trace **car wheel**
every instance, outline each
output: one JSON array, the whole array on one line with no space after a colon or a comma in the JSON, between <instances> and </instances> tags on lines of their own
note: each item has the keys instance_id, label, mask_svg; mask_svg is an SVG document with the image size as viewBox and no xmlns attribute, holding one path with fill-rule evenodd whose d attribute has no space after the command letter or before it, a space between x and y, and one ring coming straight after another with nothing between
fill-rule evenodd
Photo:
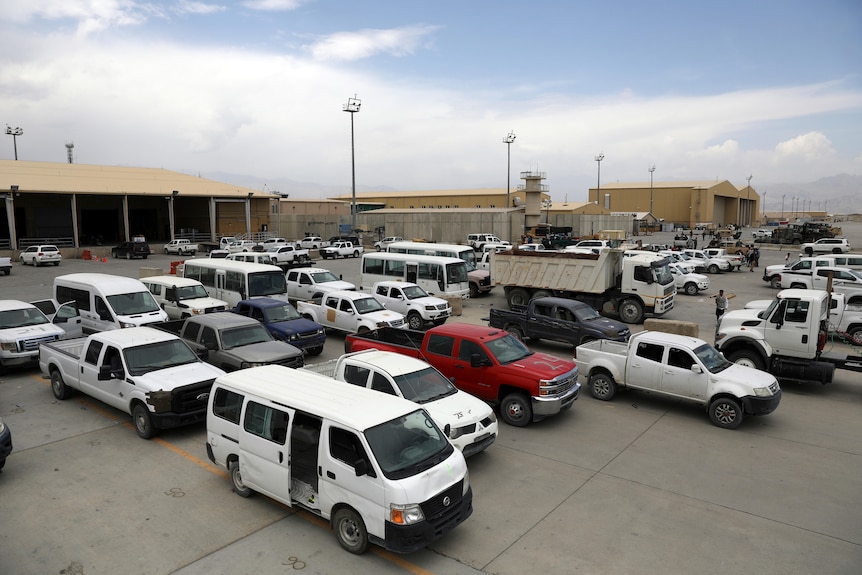
<instances>
[{"instance_id":1,"label":"car wheel","mask_svg":"<svg viewBox=\"0 0 862 575\"><path fill-rule=\"evenodd\" d=\"M774 276L769 280L770 282L770 286L774 289L779 289L780 287L780 283L779 276Z\"/></svg>"},{"instance_id":2,"label":"car wheel","mask_svg":"<svg viewBox=\"0 0 862 575\"><path fill-rule=\"evenodd\" d=\"M26 262L23 256L22 256L18 259L20 260L20 264L25 266L26 264Z\"/></svg>"},{"instance_id":3,"label":"car wheel","mask_svg":"<svg viewBox=\"0 0 862 575\"><path fill-rule=\"evenodd\" d=\"M508 394L503 400L500 405L500 415L504 422L515 427L524 427L528 425L532 419L532 409L528 398L523 394L518 392Z\"/></svg>"},{"instance_id":4,"label":"car wheel","mask_svg":"<svg viewBox=\"0 0 862 575\"><path fill-rule=\"evenodd\" d=\"M474 283L470 283L469 286L469 292L470 298L474 298L478 297L479 293L478 285Z\"/></svg>"},{"instance_id":5,"label":"car wheel","mask_svg":"<svg viewBox=\"0 0 862 575\"><path fill-rule=\"evenodd\" d=\"M55 262L54 261L54 266L57 267L61 264L60 263L59 261Z\"/></svg>"},{"instance_id":6,"label":"car wheel","mask_svg":"<svg viewBox=\"0 0 862 575\"><path fill-rule=\"evenodd\" d=\"M833 248L832 253L834 254L838 254L842 253L842 250L839 248Z\"/></svg>"},{"instance_id":7,"label":"car wheel","mask_svg":"<svg viewBox=\"0 0 862 575\"><path fill-rule=\"evenodd\" d=\"M366 551L368 544L368 534L364 523L361 518L353 509L346 507L342 507L333 515L333 524L337 539L340 545L346 550L354 554L361 554Z\"/></svg>"},{"instance_id":8,"label":"car wheel","mask_svg":"<svg viewBox=\"0 0 862 575\"><path fill-rule=\"evenodd\" d=\"M243 483L240 472L240 468L238 460L234 460L230 461L228 469L233 489L236 494L242 497L247 498L252 494L252 490Z\"/></svg>"},{"instance_id":9,"label":"car wheel","mask_svg":"<svg viewBox=\"0 0 862 575\"><path fill-rule=\"evenodd\" d=\"M604 401L608 401L612 399L616 393L617 385L613 377L606 373L596 373L589 378L589 389L592 396L596 399Z\"/></svg>"},{"instance_id":10,"label":"car wheel","mask_svg":"<svg viewBox=\"0 0 862 575\"><path fill-rule=\"evenodd\" d=\"M539 290L535 292L532 295L531 299L536 299L548 297L551 297L552 293L546 290Z\"/></svg>"},{"instance_id":11,"label":"car wheel","mask_svg":"<svg viewBox=\"0 0 862 575\"><path fill-rule=\"evenodd\" d=\"M316 346L318 347L310 348L308 350L308 354L312 356L316 356L321 354L323 352L324 346Z\"/></svg>"},{"instance_id":12,"label":"car wheel","mask_svg":"<svg viewBox=\"0 0 862 575\"><path fill-rule=\"evenodd\" d=\"M804 284L798 283L794 283L790 285L791 290L792 289L807 289L807 286Z\"/></svg>"},{"instance_id":13,"label":"car wheel","mask_svg":"<svg viewBox=\"0 0 862 575\"><path fill-rule=\"evenodd\" d=\"M50 378L52 391L55 397L60 400L64 400L68 398L72 395L73 391L67 387L59 370L55 368L50 373Z\"/></svg>"},{"instance_id":14,"label":"car wheel","mask_svg":"<svg viewBox=\"0 0 862 575\"><path fill-rule=\"evenodd\" d=\"M523 331L521 327L516 325L506 327L506 331L520 341L524 341L524 335Z\"/></svg>"},{"instance_id":15,"label":"car wheel","mask_svg":"<svg viewBox=\"0 0 862 575\"><path fill-rule=\"evenodd\" d=\"M698 291L698 288L696 284L692 282L690 282L685 284L684 288L684 292L688 295L697 295Z\"/></svg>"},{"instance_id":16,"label":"car wheel","mask_svg":"<svg viewBox=\"0 0 862 575\"><path fill-rule=\"evenodd\" d=\"M127 260L131 260L132 259L132 255L131 252L127 252L125 257L126 257Z\"/></svg>"},{"instance_id":17,"label":"car wheel","mask_svg":"<svg viewBox=\"0 0 862 575\"><path fill-rule=\"evenodd\" d=\"M712 274L716 274L720 272L718 265L716 264L710 264L707 271Z\"/></svg>"},{"instance_id":18,"label":"car wheel","mask_svg":"<svg viewBox=\"0 0 862 575\"><path fill-rule=\"evenodd\" d=\"M156 435L156 429L149 411L147 407L142 403L136 403L132 411L132 417L134 426L137 433L142 439L150 439Z\"/></svg>"},{"instance_id":19,"label":"car wheel","mask_svg":"<svg viewBox=\"0 0 862 575\"><path fill-rule=\"evenodd\" d=\"M622 321L626 323L633 324L642 323L644 314L642 305L638 300L632 299L626 299L621 302L619 309L619 314Z\"/></svg>"},{"instance_id":20,"label":"car wheel","mask_svg":"<svg viewBox=\"0 0 862 575\"><path fill-rule=\"evenodd\" d=\"M167 248L164 248L164 253L166 256L169 252Z\"/></svg>"},{"instance_id":21,"label":"car wheel","mask_svg":"<svg viewBox=\"0 0 862 575\"><path fill-rule=\"evenodd\" d=\"M737 401L731 398L726 397L722 397L713 401L709 406L709 415L712 422L717 426L726 429L736 429L741 423L743 419L743 412L741 407Z\"/></svg>"},{"instance_id":22,"label":"car wheel","mask_svg":"<svg viewBox=\"0 0 862 575\"><path fill-rule=\"evenodd\" d=\"M354 251L353 253L353 257L356 258L360 257L359 256L359 252L358 251Z\"/></svg>"},{"instance_id":23,"label":"car wheel","mask_svg":"<svg viewBox=\"0 0 862 575\"><path fill-rule=\"evenodd\" d=\"M525 289L521 288L515 288L510 291L507 295L507 302L510 308L510 309L517 305L528 305L530 298L529 292Z\"/></svg>"},{"instance_id":24,"label":"car wheel","mask_svg":"<svg viewBox=\"0 0 862 575\"><path fill-rule=\"evenodd\" d=\"M761 370L765 370L765 364L759 353L752 351L743 349L730 353L727 359L732 362L738 365L741 365L755 369Z\"/></svg>"},{"instance_id":25,"label":"car wheel","mask_svg":"<svg viewBox=\"0 0 862 575\"><path fill-rule=\"evenodd\" d=\"M419 330L423 327L424 322L420 314L414 311L408 312L407 321L408 325L410 329L415 330Z\"/></svg>"}]
</instances>

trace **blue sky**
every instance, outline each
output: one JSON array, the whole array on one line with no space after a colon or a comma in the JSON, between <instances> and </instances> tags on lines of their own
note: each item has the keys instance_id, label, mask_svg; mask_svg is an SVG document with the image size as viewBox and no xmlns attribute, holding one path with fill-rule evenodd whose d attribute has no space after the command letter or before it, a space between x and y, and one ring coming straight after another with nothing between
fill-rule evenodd
<instances>
[{"instance_id":1,"label":"blue sky","mask_svg":"<svg viewBox=\"0 0 862 575\"><path fill-rule=\"evenodd\" d=\"M437 1L250 0L246 2L98 0L0 0L0 122L25 130L18 140L19 159L64 162L66 142L74 141L76 163L158 167L206 176L229 174L238 186L262 181L298 197L350 186L350 117L341 109L355 93L363 104L355 118L356 176L358 189L431 190L506 186L506 133L515 131L511 152L513 187L521 170L543 170L553 199L581 201L598 178L595 156L603 151L602 182L649 181L648 166L655 164L655 181L726 179L742 187L750 174L754 188L764 190L772 183L806 182L841 173L862 174L862 4L858 0L681 2ZM13 158L12 141L0 145L0 158Z\"/></svg>"}]
</instances>

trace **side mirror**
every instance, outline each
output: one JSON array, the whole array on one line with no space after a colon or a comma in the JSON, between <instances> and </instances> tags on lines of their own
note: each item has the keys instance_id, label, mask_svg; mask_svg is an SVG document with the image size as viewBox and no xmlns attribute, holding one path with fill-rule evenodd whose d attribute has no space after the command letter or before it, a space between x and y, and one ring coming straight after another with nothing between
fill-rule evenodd
<instances>
[{"instance_id":1,"label":"side mirror","mask_svg":"<svg viewBox=\"0 0 862 575\"><path fill-rule=\"evenodd\" d=\"M112 370L110 366L101 365L97 377L97 381L108 381L112 379L122 379L125 375L125 371L121 368Z\"/></svg>"},{"instance_id":2,"label":"side mirror","mask_svg":"<svg viewBox=\"0 0 862 575\"><path fill-rule=\"evenodd\" d=\"M476 368L476 367L491 366L492 364L489 358L484 357L480 354L471 354L470 366Z\"/></svg>"},{"instance_id":3,"label":"side mirror","mask_svg":"<svg viewBox=\"0 0 862 575\"><path fill-rule=\"evenodd\" d=\"M209 356L209 350L205 347L200 347L195 350L197 357L203 361L207 360Z\"/></svg>"},{"instance_id":4,"label":"side mirror","mask_svg":"<svg viewBox=\"0 0 862 575\"><path fill-rule=\"evenodd\" d=\"M444 434L447 438L450 437L451 427L451 425L450 424L446 424L443 430Z\"/></svg>"},{"instance_id":5,"label":"side mirror","mask_svg":"<svg viewBox=\"0 0 862 575\"><path fill-rule=\"evenodd\" d=\"M368 462L364 459L359 459L354 462L355 475L358 477L368 474Z\"/></svg>"},{"instance_id":6,"label":"side mirror","mask_svg":"<svg viewBox=\"0 0 862 575\"><path fill-rule=\"evenodd\" d=\"M692 364L691 369L692 373L703 373L703 371L700 365L696 364Z\"/></svg>"}]
</instances>

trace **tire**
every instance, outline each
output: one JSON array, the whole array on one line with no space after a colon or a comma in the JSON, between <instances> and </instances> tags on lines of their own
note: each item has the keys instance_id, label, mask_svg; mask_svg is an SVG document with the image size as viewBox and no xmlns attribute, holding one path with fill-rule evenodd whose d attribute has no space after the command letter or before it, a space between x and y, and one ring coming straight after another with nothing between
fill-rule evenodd
<instances>
[{"instance_id":1,"label":"tire","mask_svg":"<svg viewBox=\"0 0 862 575\"><path fill-rule=\"evenodd\" d=\"M721 271L720 270L717 264L710 264L707 269L708 273L715 274L719 273Z\"/></svg>"},{"instance_id":2,"label":"tire","mask_svg":"<svg viewBox=\"0 0 862 575\"><path fill-rule=\"evenodd\" d=\"M317 346L319 347L309 348L308 350L308 354L312 356L315 356L319 355L323 352L324 346Z\"/></svg>"},{"instance_id":3,"label":"tire","mask_svg":"<svg viewBox=\"0 0 862 575\"><path fill-rule=\"evenodd\" d=\"M424 326L424 321L420 314L415 311L410 311L407 316L407 322L410 329L415 330L419 330Z\"/></svg>"},{"instance_id":4,"label":"tire","mask_svg":"<svg viewBox=\"0 0 862 575\"><path fill-rule=\"evenodd\" d=\"M353 253L353 257L356 258L360 257L359 256L359 252L358 251L354 251Z\"/></svg>"},{"instance_id":5,"label":"tire","mask_svg":"<svg viewBox=\"0 0 862 575\"><path fill-rule=\"evenodd\" d=\"M790 285L790 289L807 289L807 286L803 284L799 283L794 283Z\"/></svg>"},{"instance_id":6,"label":"tire","mask_svg":"<svg viewBox=\"0 0 862 575\"><path fill-rule=\"evenodd\" d=\"M333 517L333 525L338 543L348 552L359 555L366 551L368 544L368 535L366 527L360 516L353 509L346 507L337 510Z\"/></svg>"},{"instance_id":7,"label":"tire","mask_svg":"<svg viewBox=\"0 0 862 575\"><path fill-rule=\"evenodd\" d=\"M728 429L736 429L742 422L744 415L742 408L736 400L726 397L721 397L711 402L708 409L709 416L713 424L721 428Z\"/></svg>"},{"instance_id":8,"label":"tire","mask_svg":"<svg viewBox=\"0 0 862 575\"><path fill-rule=\"evenodd\" d=\"M164 248L164 254L167 255L168 255L169 252L167 248Z\"/></svg>"},{"instance_id":9,"label":"tire","mask_svg":"<svg viewBox=\"0 0 862 575\"><path fill-rule=\"evenodd\" d=\"M552 293L546 290L538 290L532 294L531 299L536 299L546 297L551 297Z\"/></svg>"},{"instance_id":10,"label":"tire","mask_svg":"<svg viewBox=\"0 0 862 575\"><path fill-rule=\"evenodd\" d=\"M523 331L521 327L516 325L511 325L506 328L506 331L520 341L524 342L524 335Z\"/></svg>"},{"instance_id":11,"label":"tire","mask_svg":"<svg viewBox=\"0 0 862 575\"><path fill-rule=\"evenodd\" d=\"M770 286L774 289L779 289L780 287L779 283L780 285L779 277L781 276L774 276L769 280Z\"/></svg>"},{"instance_id":12,"label":"tire","mask_svg":"<svg viewBox=\"0 0 862 575\"><path fill-rule=\"evenodd\" d=\"M58 262L54 262L53 265L56 267L58 267L60 264L59 260Z\"/></svg>"},{"instance_id":13,"label":"tire","mask_svg":"<svg viewBox=\"0 0 862 575\"><path fill-rule=\"evenodd\" d=\"M126 260L131 260L132 258L132 256L131 252L127 252L125 256Z\"/></svg>"},{"instance_id":14,"label":"tire","mask_svg":"<svg viewBox=\"0 0 862 575\"><path fill-rule=\"evenodd\" d=\"M360 326L357 330L357 334L362 334L366 333L370 331L368 327L364 326Z\"/></svg>"},{"instance_id":15,"label":"tire","mask_svg":"<svg viewBox=\"0 0 862 575\"><path fill-rule=\"evenodd\" d=\"M644 317L643 306L638 300L632 299L624 299L619 306L619 314L622 322L630 324L637 324L642 322Z\"/></svg>"},{"instance_id":16,"label":"tire","mask_svg":"<svg viewBox=\"0 0 862 575\"><path fill-rule=\"evenodd\" d=\"M470 298L474 298L478 297L479 293L478 285L474 283L470 283L469 286L469 294Z\"/></svg>"},{"instance_id":17,"label":"tire","mask_svg":"<svg viewBox=\"0 0 862 575\"><path fill-rule=\"evenodd\" d=\"M855 345L862 345L862 326L857 326L852 328L847 332L847 336L851 343Z\"/></svg>"},{"instance_id":18,"label":"tire","mask_svg":"<svg viewBox=\"0 0 862 575\"><path fill-rule=\"evenodd\" d=\"M525 427L532 421L532 410L529 399L519 392L514 392L504 397L499 408L501 418L505 423L514 427Z\"/></svg>"},{"instance_id":19,"label":"tire","mask_svg":"<svg viewBox=\"0 0 862 575\"><path fill-rule=\"evenodd\" d=\"M118 253L116 251L112 250L111 255L114 259L118 258Z\"/></svg>"},{"instance_id":20,"label":"tire","mask_svg":"<svg viewBox=\"0 0 862 575\"><path fill-rule=\"evenodd\" d=\"M149 439L155 436L157 432L149 411L143 403L136 403L132 410L132 417L134 426L137 433L142 439Z\"/></svg>"},{"instance_id":21,"label":"tire","mask_svg":"<svg viewBox=\"0 0 862 575\"><path fill-rule=\"evenodd\" d=\"M25 260L23 256L22 255L19 259L22 266L26 266L27 265Z\"/></svg>"},{"instance_id":22,"label":"tire","mask_svg":"<svg viewBox=\"0 0 862 575\"><path fill-rule=\"evenodd\" d=\"M842 253L840 248L833 248L832 253L834 254L838 254Z\"/></svg>"},{"instance_id":23,"label":"tire","mask_svg":"<svg viewBox=\"0 0 862 575\"><path fill-rule=\"evenodd\" d=\"M760 370L765 370L765 365L764 361L758 353L753 351L742 349L731 353L728 357L728 360L736 364Z\"/></svg>"},{"instance_id":24,"label":"tire","mask_svg":"<svg viewBox=\"0 0 862 575\"><path fill-rule=\"evenodd\" d=\"M813 254L813 249L809 247L810 248L805 248L805 252L807 256L811 257Z\"/></svg>"},{"instance_id":25,"label":"tire","mask_svg":"<svg viewBox=\"0 0 862 575\"><path fill-rule=\"evenodd\" d=\"M238 460L231 460L228 466L228 470L234 492L238 495L245 498L249 497L254 492L242 482Z\"/></svg>"},{"instance_id":26,"label":"tire","mask_svg":"<svg viewBox=\"0 0 862 575\"><path fill-rule=\"evenodd\" d=\"M693 295L697 295L698 292L698 288L696 284L692 282L690 282L685 284L684 288L684 292L688 295L692 296Z\"/></svg>"},{"instance_id":27,"label":"tire","mask_svg":"<svg viewBox=\"0 0 862 575\"><path fill-rule=\"evenodd\" d=\"M507 301L510 309L516 305L527 305L530 300L530 294L526 289L522 288L515 288L510 291L507 295Z\"/></svg>"},{"instance_id":28,"label":"tire","mask_svg":"<svg viewBox=\"0 0 862 575\"><path fill-rule=\"evenodd\" d=\"M617 384L612 376L606 373L596 373L589 378L589 390L591 395L596 399L604 401L609 401L615 396L617 389Z\"/></svg>"},{"instance_id":29,"label":"tire","mask_svg":"<svg viewBox=\"0 0 862 575\"><path fill-rule=\"evenodd\" d=\"M55 368L50 373L51 388L54 395L58 400L64 400L69 398L73 394L73 390L66 385L59 370Z\"/></svg>"}]
</instances>

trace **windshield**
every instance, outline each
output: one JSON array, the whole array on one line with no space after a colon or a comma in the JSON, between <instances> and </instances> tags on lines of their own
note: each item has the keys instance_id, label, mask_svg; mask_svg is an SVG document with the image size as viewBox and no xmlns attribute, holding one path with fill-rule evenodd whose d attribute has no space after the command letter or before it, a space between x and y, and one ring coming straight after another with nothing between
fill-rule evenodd
<instances>
[{"instance_id":1,"label":"windshield","mask_svg":"<svg viewBox=\"0 0 862 575\"><path fill-rule=\"evenodd\" d=\"M260 324L223 330L221 334L223 349L227 350L243 346L265 342L274 340L268 330Z\"/></svg>"},{"instance_id":2,"label":"windshield","mask_svg":"<svg viewBox=\"0 0 862 575\"><path fill-rule=\"evenodd\" d=\"M373 297L368 297L355 300L353 302L358 313L363 314L384 310L384 306Z\"/></svg>"},{"instance_id":3,"label":"windshield","mask_svg":"<svg viewBox=\"0 0 862 575\"><path fill-rule=\"evenodd\" d=\"M407 299L410 300L416 299L424 297L428 297L429 294L420 286L416 285L417 286L408 286L404 287L402 291Z\"/></svg>"},{"instance_id":4,"label":"windshield","mask_svg":"<svg viewBox=\"0 0 862 575\"><path fill-rule=\"evenodd\" d=\"M280 271L268 271L264 272L256 272L248 274L249 290L247 297L277 295L286 293L286 283L284 274Z\"/></svg>"},{"instance_id":5,"label":"windshield","mask_svg":"<svg viewBox=\"0 0 862 575\"><path fill-rule=\"evenodd\" d=\"M193 286L179 287L176 289L176 293L179 300L185 300L201 298L207 298L208 294L204 286L200 285Z\"/></svg>"},{"instance_id":6,"label":"windshield","mask_svg":"<svg viewBox=\"0 0 862 575\"><path fill-rule=\"evenodd\" d=\"M667 264L653 268L656 280L660 285L668 285L674 281L671 273Z\"/></svg>"},{"instance_id":7,"label":"windshield","mask_svg":"<svg viewBox=\"0 0 862 575\"><path fill-rule=\"evenodd\" d=\"M318 284L323 283L338 281L340 281L336 275L329 271L323 272L318 272L311 274L314 282Z\"/></svg>"},{"instance_id":8,"label":"windshield","mask_svg":"<svg viewBox=\"0 0 862 575\"><path fill-rule=\"evenodd\" d=\"M124 349L123 353L130 375L135 376L175 366L198 362L200 360L182 340L176 339Z\"/></svg>"},{"instance_id":9,"label":"windshield","mask_svg":"<svg viewBox=\"0 0 862 575\"><path fill-rule=\"evenodd\" d=\"M267 308L263 310L265 321L269 323L273 322L288 321L302 318L300 315L292 305L285 303L283 306Z\"/></svg>"},{"instance_id":10,"label":"windshield","mask_svg":"<svg viewBox=\"0 0 862 575\"><path fill-rule=\"evenodd\" d=\"M476 254L471 248L470 250L465 250L457 253L457 257L463 260L469 264L471 264L475 267L476 261L477 263Z\"/></svg>"},{"instance_id":11,"label":"windshield","mask_svg":"<svg viewBox=\"0 0 862 575\"><path fill-rule=\"evenodd\" d=\"M447 458L453 452L454 448L427 413L420 409L411 413L366 430L365 435L370 447L378 462L384 475L390 479L398 479L416 475L436 465Z\"/></svg>"},{"instance_id":12,"label":"windshield","mask_svg":"<svg viewBox=\"0 0 862 575\"><path fill-rule=\"evenodd\" d=\"M114 311L117 315L131 315L159 311L159 307L149 291L143 291L117 295L107 296L107 300Z\"/></svg>"},{"instance_id":13,"label":"windshield","mask_svg":"<svg viewBox=\"0 0 862 575\"><path fill-rule=\"evenodd\" d=\"M485 344L490 352L497 360L500 364L507 364L525 358L533 354L520 340L509 334L505 336L494 340L488 341Z\"/></svg>"},{"instance_id":14,"label":"windshield","mask_svg":"<svg viewBox=\"0 0 862 575\"><path fill-rule=\"evenodd\" d=\"M582 307L580 306L575 308L574 312L577 319L581 321L588 321L596 319L601 317L596 310L586 305Z\"/></svg>"},{"instance_id":15,"label":"windshield","mask_svg":"<svg viewBox=\"0 0 862 575\"><path fill-rule=\"evenodd\" d=\"M0 328L14 328L49 323L48 318L38 308L25 308L23 309L0 311Z\"/></svg>"},{"instance_id":16,"label":"windshield","mask_svg":"<svg viewBox=\"0 0 862 575\"><path fill-rule=\"evenodd\" d=\"M416 372L394 376L395 381L405 399L421 404L433 401L457 393L455 386L439 372L431 366L427 368Z\"/></svg>"},{"instance_id":17,"label":"windshield","mask_svg":"<svg viewBox=\"0 0 862 575\"><path fill-rule=\"evenodd\" d=\"M713 347L707 344L704 344L694 350L695 354L702 364L712 373L719 373L734 364L729 361L719 352Z\"/></svg>"},{"instance_id":18,"label":"windshield","mask_svg":"<svg viewBox=\"0 0 862 575\"><path fill-rule=\"evenodd\" d=\"M468 273L466 263L462 262L458 263L452 263L446 265L448 280L450 284L468 281Z\"/></svg>"},{"instance_id":19,"label":"windshield","mask_svg":"<svg viewBox=\"0 0 862 575\"><path fill-rule=\"evenodd\" d=\"M770 316L775 308L781 301L779 298L775 298L766 309L758 313L757 316L762 319L770 317Z\"/></svg>"}]
</instances>

